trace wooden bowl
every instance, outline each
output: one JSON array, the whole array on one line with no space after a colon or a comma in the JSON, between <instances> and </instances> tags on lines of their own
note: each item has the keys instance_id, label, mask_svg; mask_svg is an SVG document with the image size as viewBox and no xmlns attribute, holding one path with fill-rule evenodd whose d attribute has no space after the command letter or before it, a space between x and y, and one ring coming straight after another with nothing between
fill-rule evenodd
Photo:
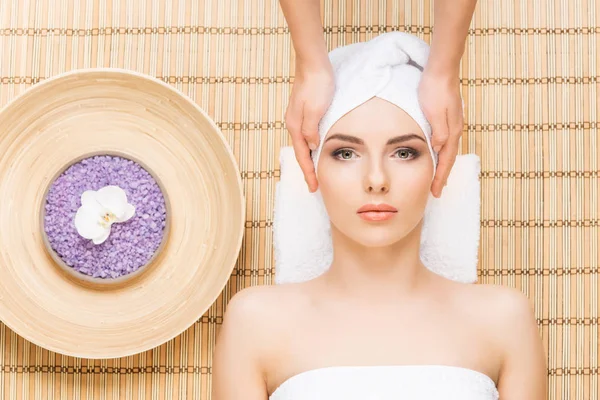
<instances>
[{"instance_id":1,"label":"wooden bowl","mask_svg":"<svg viewBox=\"0 0 600 400\"><path fill-rule=\"evenodd\" d=\"M0 223L0 320L24 338L46 349L72 356L90 358L111 358L127 356L156 347L178 335L200 318L218 296L229 278L240 250L244 228L244 201L240 176L234 157L220 130L195 103L165 83L138 73L114 69L92 69L75 71L52 78L34 86L9 104L0 114ZM45 244L45 234L41 221L47 188L65 167L92 154L118 155L137 161L156 177L168 202L168 228L160 248L150 265L130 279L123 279L108 285L91 279L80 279L59 265Z\"/></svg>"}]
</instances>

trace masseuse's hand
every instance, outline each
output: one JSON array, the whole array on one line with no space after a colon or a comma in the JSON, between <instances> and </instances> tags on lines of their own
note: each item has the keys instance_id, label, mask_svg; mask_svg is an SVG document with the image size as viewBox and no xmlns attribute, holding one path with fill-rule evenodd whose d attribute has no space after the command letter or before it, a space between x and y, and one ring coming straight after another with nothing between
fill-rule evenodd
<instances>
[{"instance_id":1,"label":"masseuse's hand","mask_svg":"<svg viewBox=\"0 0 600 400\"><path fill-rule=\"evenodd\" d=\"M464 119L459 87L460 85L458 73L439 73L430 71L426 68L422 76L419 89L419 101L424 113L432 128L432 145L439 157L438 164L431 190L434 197L440 197L458 153L459 141L462 134Z\"/></svg>"},{"instance_id":2,"label":"masseuse's hand","mask_svg":"<svg viewBox=\"0 0 600 400\"><path fill-rule=\"evenodd\" d=\"M335 87L333 71L329 60L324 66L310 68L296 67L296 75L285 117L286 126L290 133L296 157L301 168L310 191L313 192L317 190L318 185L313 163L310 154L310 150L315 150L319 144L318 124L331 103Z\"/></svg>"}]
</instances>

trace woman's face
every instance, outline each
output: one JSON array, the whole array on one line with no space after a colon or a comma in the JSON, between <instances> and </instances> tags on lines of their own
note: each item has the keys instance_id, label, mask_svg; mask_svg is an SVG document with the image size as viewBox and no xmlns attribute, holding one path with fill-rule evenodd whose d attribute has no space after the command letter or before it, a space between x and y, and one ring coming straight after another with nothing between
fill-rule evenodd
<instances>
[{"instance_id":1,"label":"woman's face","mask_svg":"<svg viewBox=\"0 0 600 400\"><path fill-rule=\"evenodd\" d=\"M320 190L332 225L349 238L365 246L374 247L388 246L401 240L417 227L422 219L430 191L433 173L433 165L430 152L424 135L418 124L402 109L382 99L374 98L355 109L336 122L329 131L319 157L318 174Z\"/></svg>"}]
</instances>

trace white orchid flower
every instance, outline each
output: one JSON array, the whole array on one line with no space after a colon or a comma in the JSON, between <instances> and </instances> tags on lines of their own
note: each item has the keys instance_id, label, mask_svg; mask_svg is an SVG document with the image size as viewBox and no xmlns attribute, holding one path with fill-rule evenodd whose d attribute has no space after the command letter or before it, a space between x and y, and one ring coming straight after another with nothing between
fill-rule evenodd
<instances>
[{"instance_id":1,"label":"white orchid flower","mask_svg":"<svg viewBox=\"0 0 600 400\"><path fill-rule=\"evenodd\" d=\"M129 205L125 191L118 186L110 185L102 188L97 191L89 190L84 192L81 197L81 206L76 213L74 221L77 231L82 237L92 240L94 244L101 244L109 237L112 224L128 221L135 213L135 208L131 203Z\"/></svg>"}]
</instances>

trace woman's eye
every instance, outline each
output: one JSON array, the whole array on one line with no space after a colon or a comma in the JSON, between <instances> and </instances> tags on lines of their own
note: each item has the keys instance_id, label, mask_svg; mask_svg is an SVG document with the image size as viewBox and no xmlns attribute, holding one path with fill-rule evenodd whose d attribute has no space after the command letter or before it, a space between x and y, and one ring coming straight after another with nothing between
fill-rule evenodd
<instances>
[{"instance_id":1,"label":"woman's eye","mask_svg":"<svg viewBox=\"0 0 600 400\"><path fill-rule=\"evenodd\" d=\"M335 152L335 154L336 158L344 160L349 160L353 158L355 154L353 150L347 149L342 149Z\"/></svg>"},{"instance_id":2,"label":"woman's eye","mask_svg":"<svg viewBox=\"0 0 600 400\"><path fill-rule=\"evenodd\" d=\"M400 149L398 150L397 150L395 154L396 154L398 158L403 159L409 159L415 156L414 151L413 151L410 149Z\"/></svg>"}]
</instances>

